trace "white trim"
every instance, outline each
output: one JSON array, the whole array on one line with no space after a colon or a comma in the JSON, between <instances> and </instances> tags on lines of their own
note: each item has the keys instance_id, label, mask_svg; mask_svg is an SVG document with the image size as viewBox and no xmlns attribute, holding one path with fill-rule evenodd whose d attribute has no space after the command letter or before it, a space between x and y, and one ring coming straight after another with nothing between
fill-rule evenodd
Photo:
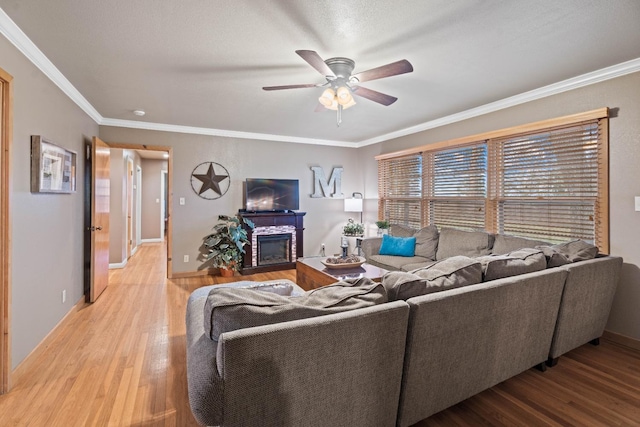
<instances>
[{"instance_id":1,"label":"white trim","mask_svg":"<svg viewBox=\"0 0 640 427\"><path fill-rule=\"evenodd\" d=\"M192 134L227 137L233 138L298 143L354 148L354 142L318 139L299 137L280 135L246 132L209 128L186 126L128 120L105 118L99 124L105 126L110 126L139 129L181 133L186 134Z\"/></svg>"},{"instance_id":2,"label":"white trim","mask_svg":"<svg viewBox=\"0 0 640 427\"><path fill-rule=\"evenodd\" d=\"M160 197L160 236L164 237L165 233L165 205L166 203L165 198L165 194L168 189L165 188L165 182L167 181L168 171L166 170L161 170Z\"/></svg>"},{"instance_id":3,"label":"white trim","mask_svg":"<svg viewBox=\"0 0 640 427\"><path fill-rule=\"evenodd\" d=\"M136 250L141 241L141 216L142 204L141 200L142 188L142 169L140 165L136 165L136 182L137 180L136 189L136 237L135 235L136 243Z\"/></svg>"},{"instance_id":4,"label":"white trim","mask_svg":"<svg viewBox=\"0 0 640 427\"><path fill-rule=\"evenodd\" d=\"M131 257L137 252L138 248L138 246L135 246L132 250Z\"/></svg>"},{"instance_id":5,"label":"white trim","mask_svg":"<svg viewBox=\"0 0 640 427\"><path fill-rule=\"evenodd\" d=\"M165 240L162 238L153 238L149 239L141 239L141 244L146 243L157 243L162 242Z\"/></svg>"},{"instance_id":6,"label":"white trim","mask_svg":"<svg viewBox=\"0 0 640 427\"><path fill-rule=\"evenodd\" d=\"M123 262L119 263L109 263L109 269L119 269L123 268L127 265L127 261L126 258Z\"/></svg>"},{"instance_id":7,"label":"white trim","mask_svg":"<svg viewBox=\"0 0 640 427\"><path fill-rule=\"evenodd\" d=\"M132 158L127 154L126 159L125 175L124 182L125 190L124 194L126 210L124 218L125 220L125 252L129 258L133 255L133 230L131 230L131 239L129 239L129 224L131 221L131 228L133 228L133 217L130 222L128 215L129 211L129 204L131 201L131 211L133 214L133 190L134 180L133 173L135 164ZM129 177L129 165L131 165L131 188L128 187ZM127 195L131 191L131 200ZM131 251L128 249L131 248Z\"/></svg>"},{"instance_id":8,"label":"white trim","mask_svg":"<svg viewBox=\"0 0 640 427\"><path fill-rule=\"evenodd\" d=\"M103 119L101 115L42 52L11 19L0 7L0 33L2 34L55 84L90 117L99 125Z\"/></svg>"},{"instance_id":9,"label":"white trim","mask_svg":"<svg viewBox=\"0 0 640 427\"><path fill-rule=\"evenodd\" d=\"M318 139L227 130L115 119L103 117L66 78L11 19L0 7L0 34L2 34L99 125L192 134L296 143L358 148L454 123L532 101L640 71L640 58L635 59L571 78L566 80L474 108L380 136L357 142Z\"/></svg>"},{"instance_id":10,"label":"white trim","mask_svg":"<svg viewBox=\"0 0 640 427\"><path fill-rule=\"evenodd\" d=\"M357 148L389 140L454 123L522 104L586 86L640 71L640 58L629 61L562 81L484 105L437 119L415 126L359 142Z\"/></svg>"}]
</instances>

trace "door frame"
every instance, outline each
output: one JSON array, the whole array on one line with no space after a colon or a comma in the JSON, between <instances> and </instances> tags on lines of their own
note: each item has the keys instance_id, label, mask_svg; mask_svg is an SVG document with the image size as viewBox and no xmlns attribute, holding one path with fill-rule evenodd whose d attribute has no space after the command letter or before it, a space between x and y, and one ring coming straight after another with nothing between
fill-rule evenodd
<instances>
[{"instance_id":1,"label":"door frame","mask_svg":"<svg viewBox=\"0 0 640 427\"><path fill-rule=\"evenodd\" d=\"M126 179L126 213L127 211L126 220L126 234L125 232L126 240L126 259L128 260L133 254L133 189L134 181L133 176L134 166L134 162L131 157L127 156Z\"/></svg>"},{"instance_id":2,"label":"door frame","mask_svg":"<svg viewBox=\"0 0 640 427\"><path fill-rule=\"evenodd\" d=\"M11 306L11 250L10 191L11 150L13 127L13 77L0 68L0 199L0 328L0 395L8 392L11 387Z\"/></svg>"},{"instance_id":3,"label":"door frame","mask_svg":"<svg viewBox=\"0 0 640 427\"><path fill-rule=\"evenodd\" d=\"M160 205L161 210L160 214L161 228L160 238L162 241L165 237L165 227L166 229L165 218L166 214L165 207L167 205L166 196L165 196L167 192L166 183L168 183L168 171L161 171L161 188L160 199L161 207Z\"/></svg>"},{"instance_id":4,"label":"door frame","mask_svg":"<svg viewBox=\"0 0 640 427\"><path fill-rule=\"evenodd\" d=\"M116 148L136 150L163 151L167 152L169 156L167 160L168 165L167 172L168 177L167 182L167 200L168 214L166 244L167 252L167 278L173 278L172 265L172 203L173 193L172 189L173 159L173 148L169 146L159 146L133 143L119 142L107 142L111 148Z\"/></svg>"},{"instance_id":5,"label":"door frame","mask_svg":"<svg viewBox=\"0 0 640 427\"><path fill-rule=\"evenodd\" d=\"M141 209L142 201L141 197L142 189L142 168L138 163L136 166L136 197L135 222L136 226L135 245L135 249L136 251L141 242Z\"/></svg>"}]
</instances>

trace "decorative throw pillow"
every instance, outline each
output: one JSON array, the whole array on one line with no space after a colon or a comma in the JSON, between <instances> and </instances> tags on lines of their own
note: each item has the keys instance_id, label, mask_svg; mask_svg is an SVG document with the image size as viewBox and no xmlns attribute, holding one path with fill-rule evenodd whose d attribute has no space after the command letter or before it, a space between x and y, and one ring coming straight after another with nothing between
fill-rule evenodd
<instances>
[{"instance_id":1,"label":"decorative throw pillow","mask_svg":"<svg viewBox=\"0 0 640 427\"><path fill-rule=\"evenodd\" d=\"M466 231L449 228L443 228L440 232L438 246L436 255L436 259L439 260L459 255L470 257L476 257L489 254L493 245L493 235L483 231Z\"/></svg>"},{"instance_id":2,"label":"decorative throw pillow","mask_svg":"<svg viewBox=\"0 0 640 427\"><path fill-rule=\"evenodd\" d=\"M537 246L536 248L542 251L545 256L547 263L547 268L556 267L571 263L566 255L562 254L555 249L551 246Z\"/></svg>"},{"instance_id":3,"label":"decorative throw pillow","mask_svg":"<svg viewBox=\"0 0 640 427\"><path fill-rule=\"evenodd\" d=\"M205 333L213 340L217 342L221 333L244 328L277 323L352 310L384 303L388 301L387 295L383 286L368 279L363 278L347 282L340 282L313 290L296 297L289 297L269 292L260 292L247 288L213 288L210 292L204 305Z\"/></svg>"},{"instance_id":4,"label":"decorative throw pillow","mask_svg":"<svg viewBox=\"0 0 640 427\"><path fill-rule=\"evenodd\" d=\"M504 255L491 255L478 258L478 260L482 265L483 277L483 281L489 281L512 276L543 270L547 267L547 262L545 256L541 250L532 248L523 248Z\"/></svg>"},{"instance_id":5,"label":"decorative throw pillow","mask_svg":"<svg viewBox=\"0 0 640 427\"><path fill-rule=\"evenodd\" d=\"M290 296L293 290L293 286L291 283L281 282L280 283L274 282L269 283L258 283L240 287L242 289L249 289L261 291L266 292L270 292L281 295Z\"/></svg>"},{"instance_id":6,"label":"decorative throw pillow","mask_svg":"<svg viewBox=\"0 0 640 427\"><path fill-rule=\"evenodd\" d=\"M464 256L455 256L409 272L390 272L383 277L382 283L387 291L390 300L407 299L417 296L454 288L476 284L482 282L482 273L481 264L475 260Z\"/></svg>"},{"instance_id":7,"label":"decorative throw pillow","mask_svg":"<svg viewBox=\"0 0 640 427\"><path fill-rule=\"evenodd\" d=\"M520 237L500 234L496 234L493 246L491 253L495 255L507 254L507 253L524 248L535 248L542 245L549 245L548 242L541 241Z\"/></svg>"},{"instance_id":8,"label":"decorative throw pillow","mask_svg":"<svg viewBox=\"0 0 640 427\"><path fill-rule=\"evenodd\" d=\"M405 237L405 238L386 235L382 235L382 243L379 252L380 255L390 255L408 257L413 257L415 253L416 237Z\"/></svg>"},{"instance_id":9,"label":"decorative throw pillow","mask_svg":"<svg viewBox=\"0 0 640 427\"><path fill-rule=\"evenodd\" d=\"M550 246L539 246L538 248L542 250L547 258L548 267L554 267L566 264L595 258L598 253L598 247L579 239Z\"/></svg>"}]
</instances>

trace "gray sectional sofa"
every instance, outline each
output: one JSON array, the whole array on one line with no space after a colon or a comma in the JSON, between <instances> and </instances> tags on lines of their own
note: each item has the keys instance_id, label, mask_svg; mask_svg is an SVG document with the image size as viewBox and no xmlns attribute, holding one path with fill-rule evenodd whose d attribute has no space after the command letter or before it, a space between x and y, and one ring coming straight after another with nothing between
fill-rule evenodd
<instances>
[{"instance_id":1,"label":"gray sectional sofa","mask_svg":"<svg viewBox=\"0 0 640 427\"><path fill-rule=\"evenodd\" d=\"M201 288L190 296L187 309L187 361L190 405L197 420L206 425L243 426L408 426L532 367L552 366L562 354L601 336L607 320L623 259L606 255L579 261L594 254L590 245L572 243L564 247L508 236L493 236L486 233L470 234L446 231L434 235L433 230L403 230L417 240L413 259L395 260L391 258L366 259L384 267L398 266L378 284L366 280L336 284L305 293L294 284L285 282L286 292L276 289L274 295L243 290L237 299L217 286ZM377 245L365 238L365 251ZM252 283L241 282L233 287L246 287ZM232 309L225 315L213 311ZM458 254L450 243L458 244Z\"/></svg>"}]
</instances>

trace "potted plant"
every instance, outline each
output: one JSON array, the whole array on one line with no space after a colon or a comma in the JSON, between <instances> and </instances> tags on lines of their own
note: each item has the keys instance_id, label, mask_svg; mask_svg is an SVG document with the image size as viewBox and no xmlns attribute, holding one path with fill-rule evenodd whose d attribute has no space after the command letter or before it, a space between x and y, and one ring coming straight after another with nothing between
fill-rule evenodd
<instances>
[{"instance_id":1,"label":"potted plant","mask_svg":"<svg viewBox=\"0 0 640 427\"><path fill-rule=\"evenodd\" d=\"M354 218L349 218L348 223L343 228L343 234L346 236L362 236L364 233L364 228L363 224L360 223L356 223L353 219Z\"/></svg>"},{"instance_id":2,"label":"potted plant","mask_svg":"<svg viewBox=\"0 0 640 427\"><path fill-rule=\"evenodd\" d=\"M385 220L378 220L380 221L376 221L375 223L378 228L378 235L380 235L388 233L388 230L390 226L389 222Z\"/></svg>"},{"instance_id":3,"label":"potted plant","mask_svg":"<svg viewBox=\"0 0 640 427\"><path fill-rule=\"evenodd\" d=\"M239 271L243 255L245 253L244 246L250 243L247 237L247 231L243 228L239 218L225 215L218 215L218 223L213 228L214 232L204 238L204 245L208 252L206 256L206 261L211 261L211 265L220 269L221 275L226 276L232 276L235 271ZM253 222L243 217L244 224L251 229L255 228Z\"/></svg>"}]
</instances>

